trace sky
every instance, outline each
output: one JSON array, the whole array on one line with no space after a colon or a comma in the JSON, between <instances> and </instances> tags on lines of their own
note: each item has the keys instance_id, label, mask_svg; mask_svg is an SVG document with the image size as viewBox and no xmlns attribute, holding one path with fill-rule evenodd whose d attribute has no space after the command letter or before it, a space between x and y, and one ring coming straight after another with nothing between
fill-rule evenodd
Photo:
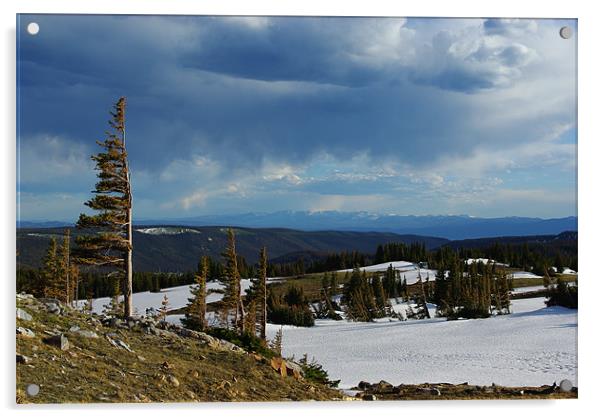
<instances>
[{"instance_id":1,"label":"sky","mask_svg":"<svg viewBox=\"0 0 602 418\"><path fill-rule=\"evenodd\" d=\"M176 218L229 213L339 210L409 215L464 214L481 217L526 216L546 218L576 216L576 166L577 162L576 89L577 28L575 20L477 19L160 16L20 15L17 42L17 142L17 213L21 220L76 220L97 181L90 155L101 150L95 140L103 140L112 104L121 96L127 97L126 128L134 196L135 219ZM562 25L574 29L570 40L558 36ZM40 28L38 35L28 35L26 25L36 21Z\"/></svg>"}]
</instances>

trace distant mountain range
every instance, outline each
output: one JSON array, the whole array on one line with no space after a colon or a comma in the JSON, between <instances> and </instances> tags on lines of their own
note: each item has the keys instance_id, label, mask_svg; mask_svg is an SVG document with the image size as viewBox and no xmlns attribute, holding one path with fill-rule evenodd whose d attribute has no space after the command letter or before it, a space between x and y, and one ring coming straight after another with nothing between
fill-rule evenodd
<instances>
[{"instance_id":1,"label":"distant mountain range","mask_svg":"<svg viewBox=\"0 0 602 418\"><path fill-rule=\"evenodd\" d=\"M378 245L393 242L403 242L407 244L421 242L429 249L447 246L454 248L482 248L490 246L496 242L502 244L527 244L532 248L539 247L542 253L558 250L575 255L577 250L577 232L571 231L550 235L494 237L453 241L443 238L383 232L332 231L304 231L288 229L266 228L235 228L237 239L237 251L251 263L257 262L259 248L267 246L271 262L290 262L302 259L307 261L324 259L328 253L353 250L373 256ZM155 225L151 226L137 226L134 231L134 270L139 271L190 271L195 269L200 255L209 255L219 260L227 241L226 228L211 226L207 227ZM51 228L20 228L17 232L18 266L39 267L51 237L62 239L65 227ZM77 236L81 231L72 228L72 236Z\"/></svg>"},{"instance_id":2,"label":"distant mountain range","mask_svg":"<svg viewBox=\"0 0 602 418\"><path fill-rule=\"evenodd\" d=\"M327 231L388 232L398 234L411 234L425 236L436 236L454 240L487 237L544 235L557 234L564 231L577 231L577 217L569 217L549 219L523 217L480 218L463 215L442 215L422 216L377 214L366 212L350 212L328 211L317 212L299 211L280 211L272 213L249 213L234 215L211 215L186 218L142 220L134 221L137 226L148 225L217 226L232 226L254 228L285 228L308 231ZM21 221L20 227L50 227L67 226L67 223L47 222L33 222Z\"/></svg>"},{"instance_id":3,"label":"distant mountain range","mask_svg":"<svg viewBox=\"0 0 602 418\"><path fill-rule=\"evenodd\" d=\"M266 245L270 259L277 259L288 254L304 254L311 252L322 254L345 251L357 251L368 254L373 254L379 244L394 242L403 242L407 244L421 241L429 249L438 247L448 242L445 238L397 234L386 232L322 231L303 231L287 229L263 228L235 228L237 252L253 264L257 261L260 248ZM226 227L187 227L158 225L149 227L135 226L133 237L134 247L133 257L134 269L138 271L191 271L195 269L201 255L208 255L219 260L227 242ZM18 265L39 267L48 246L50 238L62 239L65 227L53 228L19 228L17 233ZM76 229L71 229L72 238L82 232Z\"/></svg>"}]
</instances>

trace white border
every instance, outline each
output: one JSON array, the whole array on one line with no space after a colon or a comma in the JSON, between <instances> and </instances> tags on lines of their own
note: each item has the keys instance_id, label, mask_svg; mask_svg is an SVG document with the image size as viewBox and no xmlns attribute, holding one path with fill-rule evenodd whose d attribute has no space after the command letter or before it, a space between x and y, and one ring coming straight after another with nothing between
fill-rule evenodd
<instances>
[{"instance_id":1,"label":"white border","mask_svg":"<svg viewBox=\"0 0 602 418\"><path fill-rule=\"evenodd\" d=\"M599 197L602 192L598 179L602 179L600 159L602 155L599 143L602 138L600 127L602 109L599 103L601 66L599 44L602 39L600 16L595 9L595 2L561 1L529 2L522 0L509 0L490 2L463 0L416 0L404 3L378 0L306 0L302 1L262 0L245 1L157 0L52 1L34 0L5 0L0 3L3 28L2 90L5 96L1 102L4 132L2 156L2 178L0 194L3 198L2 236L0 253L3 257L4 335L2 349L5 373L2 390L7 416L78 416L103 417L109 414L136 415L142 413L149 417L164 416L175 412L179 415L227 416L235 414L250 416L337 416L343 414L347 417L381 415L443 415L447 418L472 416L503 417L521 415L536 416L589 416L600 399L600 329L596 316L600 316L597 294L601 293L599 271L601 230ZM402 16L497 17L558 17L579 19L579 149L578 158L579 186L579 229L581 293L579 320L579 401L506 401L406 402L382 404L254 404L203 404L82 406L14 407L14 328L15 207L15 14L19 13L190 14Z\"/></svg>"}]
</instances>

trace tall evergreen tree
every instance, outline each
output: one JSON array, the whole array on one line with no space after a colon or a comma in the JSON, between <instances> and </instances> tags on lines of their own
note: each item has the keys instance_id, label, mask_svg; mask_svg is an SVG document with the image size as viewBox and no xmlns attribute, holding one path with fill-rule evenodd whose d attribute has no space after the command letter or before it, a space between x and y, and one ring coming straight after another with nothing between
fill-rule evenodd
<instances>
[{"instance_id":1,"label":"tall evergreen tree","mask_svg":"<svg viewBox=\"0 0 602 418\"><path fill-rule=\"evenodd\" d=\"M197 271L194 277L196 285L191 290L192 297L188 299L189 302L186 310L185 317L182 321L186 327L203 330L207 327L206 314L206 302L207 290L206 283L209 269L208 256L202 256L198 264Z\"/></svg>"},{"instance_id":2,"label":"tall evergreen tree","mask_svg":"<svg viewBox=\"0 0 602 418\"><path fill-rule=\"evenodd\" d=\"M250 330L247 326L247 332L255 332L255 325L257 320L259 320L259 330L261 339L266 341L267 313L267 278L268 264L267 249L264 247L260 250L258 267L255 275L251 280L251 286L247 292L249 303L246 314L248 317L252 316L252 320L246 322L253 325Z\"/></svg>"},{"instance_id":3,"label":"tall evergreen tree","mask_svg":"<svg viewBox=\"0 0 602 418\"><path fill-rule=\"evenodd\" d=\"M240 273L238 269L238 262L236 250L235 235L233 229L229 228L227 232L228 238L228 243L226 248L222 255L225 261L225 267L224 276L220 279L224 285L224 296L222 300L224 311L223 315L227 322L231 311L234 310L234 325L241 333L245 331L245 323L244 319L245 313L241 294Z\"/></svg>"},{"instance_id":4,"label":"tall evergreen tree","mask_svg":"<svg viewBox=\"0 0 602 418\"><path fill-rule=\"evenodd\" d=\"M61 285L59 277L60 273L59 263L58 265L57 247L56 238L51 238L45 255L43 259L43 267L41 275L41 286L43 297L50 297L59 298L61 295Z\"/></svg>"},{"instance_id":5,"label":"tall evergreen tree","mask_svg":"<svg viewBox=\"0 0 602 418\"><path fill-rule=\"evenodd\" d=\"M111 128L104 141L96 141L103 151L91 157L96 164L99 179L93 192L95 196L85 203L89 208L100 213L92 215L81 214L77 223L78 227L91 233L77 237L77 260L80 264L99 266L112 269L123 284L122 292L124 297L124 316L129 317L133 314L132 294L132 197L130 175L126 146L125 113L126 101L122 96L114 106L114 110L111 114L112 118L109 122Z\"/></svg>"},{"instance_id":6,"label":"tall evergreen tree","mask_svg":"<svg viewBox=\"0 0 602 418\"><path fill-rule=\"evenodd\" d=\"M77 265L72 262L70 255L71 250L70 247L70 230L66 228L62 244L57 254L57 271L55 297L68 304L72 302L73 298L78 296L75 294L78 280L78 272Z\"/></svg>"}]
</instances>

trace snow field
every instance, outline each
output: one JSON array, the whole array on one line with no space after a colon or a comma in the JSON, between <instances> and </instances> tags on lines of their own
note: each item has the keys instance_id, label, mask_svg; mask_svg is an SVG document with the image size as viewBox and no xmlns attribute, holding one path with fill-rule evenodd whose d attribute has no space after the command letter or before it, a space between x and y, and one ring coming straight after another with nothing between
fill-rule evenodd
<instances>
[{"instance_id":1,"label":"snow field","mask_svg":"<svg viewBox=\"0 0 602 418\"><path fill-rule=\"evenodd\" d=\"M340 388L352 388L361 380L377 382L383 379L393 384L408 383L441 382L489 385L494 382L501 385L516 386L551 384L567 378L577 385L577 311L559 307L545 308L544 297L512 301L512 314L482 319L448 321L443 318L416 320L366 323L326 320L317 320L314 328L283 327L283 350L285 355L299 358L306 353L324 366L332 379L341 379ZM268 328L269 338L273 338L279 326L270 324Z\"/></svg>"}]
</instances>

